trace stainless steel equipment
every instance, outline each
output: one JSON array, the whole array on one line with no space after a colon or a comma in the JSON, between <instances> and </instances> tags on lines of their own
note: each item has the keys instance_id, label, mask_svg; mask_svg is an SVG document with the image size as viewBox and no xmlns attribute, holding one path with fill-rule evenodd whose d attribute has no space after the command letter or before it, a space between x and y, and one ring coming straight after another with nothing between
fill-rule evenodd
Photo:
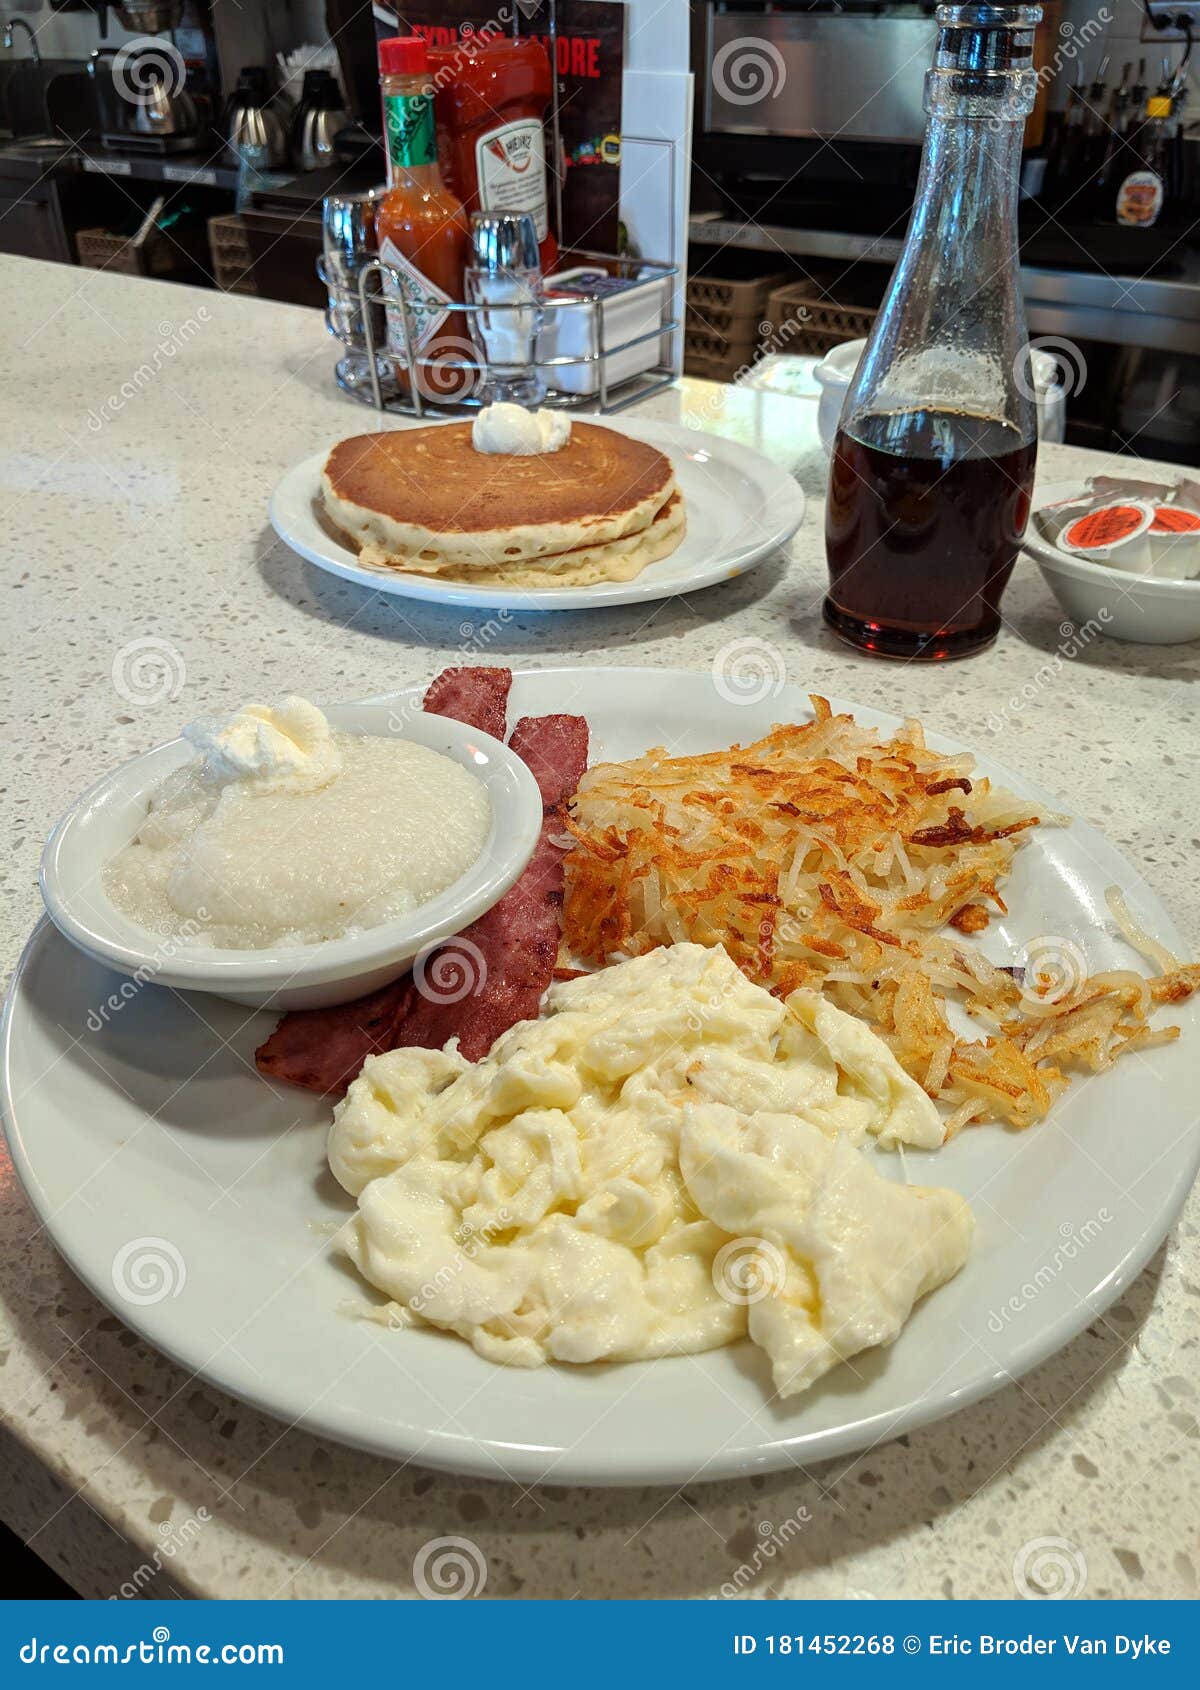
<instances>
[{"instance_id":1,"label":"stainless steel equipment","mask_svg":"<svg viewBox=\"0 0 1200 1690\"><path fill-rule=\"evenodd\" d=\"M274 168L285 163L287 158L287 141L283 123L270 105L266 70L260 66L248 66L243 68L226 110L224 129L229 148L236 160L247 163L257 170Z\"/></svg>"},{"instance_id":2,"label":"stainless steel equipment","mask_svg":"<svg viewBox=\"0 0 1200 1690\"><path fill-rule=\"evenodd\" d=\"M155 34L176 28L180 24L184 9L183 0L121 0L111 7L122 27L137 34Z\"/></svg>"},{"instance_id":3,"label":"stainless steel equipment","mask_svg":"<svg viewBox=\"0 0 1200 1690\"><path fill-rule=\"evenodd\" d=\"M184 87L172 88L163 74L143 82L139 98L132 106L132 130L135 135L146 137L158 136L175 143L193 139L199 131L199 118L196 104ZM151 48L147 56L155 63L159 62Z\"/></svg>"},{"instance_id":4,"label":"stainless steel equipment","mask_svg":"<svg viewBox=\"0 0 1200 1690\"><path fill-rule=\"evenodd\" d=\"M305 72L301 99L292 124L290 146L292 162L298 170L306 171L326 168L335 161L334 138L349 121L336 80L328 70L317 69Z\"/></svg>"},{"instance_id":5,"label":"stainless steel equipment","mask_svg":"<svg viewBox=\"0 0 1200 1690\"><path fill-rule=\"evenodd\" d=\"M150 150L161 153L190 149L202 128L197 104L183 85L178 55L150 45L140 48L96 49L88 61L88 73L92 81L98 125L104 147L118 150Z\"/></svg>"},{"instance_id":6,"label":"stainless steel equipment","mask_svg":"<svg viewBox=\"0 0 1200 1690\"><path fill-rule=\"evenodd\" d=\"M36 33L22 16L10 18L3 29L3 47L11 52L15 48L14 33L18 27L25 33L32 62L39 67L42 63Z\"/></svg>"},{"instance_id":7,"label":"stainless steel equipment","mask_svg":"<svg viewBox=\"0 0 1200 1690\"><path fill-rule=\"evenodd\" d=\"M712 133L919 143L924 133L923 80L936 37L934 20L914 5L871 7L872 15L855 15L850 7L827 13L792 11L773 3L728 10L714 0L704 6L705 34L703 128Z\"/></svg>"}]
</instances>

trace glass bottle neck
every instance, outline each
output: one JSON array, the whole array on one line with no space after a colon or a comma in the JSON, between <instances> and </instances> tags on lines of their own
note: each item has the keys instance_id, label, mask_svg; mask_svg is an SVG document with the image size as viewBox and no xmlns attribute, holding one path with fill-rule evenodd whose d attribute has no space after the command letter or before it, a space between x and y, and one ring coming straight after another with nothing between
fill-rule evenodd
<instances>
[{"instance_id":1,"label":"glass bottle neck","mask_svg":"<svg viewBox=\"0 0 1200 1690\"><path fill-rule=\"evenodd\" d=\"M384 76L381 84L389 188L408 188L417 193L426 194L441 190L442 184L437 158L432 83L428 76Z\"/></svg>"},{"instance_id":2,"label":"glass bottle neck","mask_svg":"<svg viewBox=\"0 0 1200 1690\"><path fill-rule=\"evenodd\" d=\"M959 115L933 113L927 131L915 204L900 263L900 272L915 281L922 273L953 290L958 302L992 279L1006 283L1018 262L1017 214L1024 122L990 119L964 121Z\"/></svg>"}]
</instances>

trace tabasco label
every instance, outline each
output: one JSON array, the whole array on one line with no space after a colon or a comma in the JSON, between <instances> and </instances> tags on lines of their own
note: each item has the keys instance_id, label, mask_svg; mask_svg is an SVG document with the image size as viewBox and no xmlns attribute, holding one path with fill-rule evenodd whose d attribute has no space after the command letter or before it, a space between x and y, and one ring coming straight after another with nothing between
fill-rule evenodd
<instances>
[{"instance_id":1,"label":"tabasco label","mask_svg":"<svg viewBox=\"0 0 1200 1690\"><path fill-rule=\"evenodd\" d=\"M533 217L538 241L545 239L548 228L544 134L542 121L534 118L513 120L482 135L476 142L476 162L480 205L484 210L517 214L528 213Z\"/></svg>"},{"instance_id":2,"label":"tabasco label","mask_svg":"<svg viewBox=\"0 0 1200 1690\"><path fill-rule=\"evenodd\" d=\"M380 246L380 259L387 268L383 272L383 292L390 301L404 300L415 343L411 349L414 357L432 341L449 316L450 297L418 269L388 238ZM389 350L403 360L406 354L405 314L397 302L387 307Z\"/></svg>"},{"instance_id":3,"label":"tabasco label","mask_svg":"<svg viewBox=\"0 0 1200 1690\"><path fill-rule=\"evenodd\" d=\"M437 163L433 97L427 93L410 94L388 94L383 97L385 137L389 167L389 180L393 179L396 171Z\"/></svg>"}]
</instances>

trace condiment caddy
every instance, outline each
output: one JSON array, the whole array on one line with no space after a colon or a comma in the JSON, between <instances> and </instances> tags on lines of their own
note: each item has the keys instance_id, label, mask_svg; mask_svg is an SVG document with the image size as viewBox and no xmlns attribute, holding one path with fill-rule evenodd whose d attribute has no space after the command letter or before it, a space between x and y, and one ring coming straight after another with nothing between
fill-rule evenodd
<instances>
[{"instance_id":1,"label":"condiment caddy","mask_svg":"<svg viewBox=\"0 0 1200 1690\"><path fill-rule=\"evenodd\" d=\"M560 293L557 276L546 278L538 303L541 319L527 373L539 384L538 403L585 404L602 411L615 411L675 382L681 371L674 347L679 321L671 313L671 285L677 266L586 251L572 255L589 263L566 272ZM478 350L470 332L473 323L483 343L510 347L529 337L530 302L446 301L447 312L464 317L469 331L450 356L426 357L416 350L412 312L381 260L368 261L359 269L357 285L342 279L325 258L317 266L329 292L331 320L353 320L360 359L358 379L338 383L372 407L424 416L428 409L470 408L489 401L497 373L510 379L513 365ZM389 311L403 323L398 350L380 335L381 316Z\"/></svg>"},{"instance_id":2,"label":"condiment caddy","mask_svg":"<svg viewBox=\"0 0 1200 1690\"><path fill-rule=\"evenodd\" d=\"M602 410L616 409L674 381L680 373L678 323L671 312L677 265L576 249L559 272L557 235L551 224L548 157L557 157L557 88L544 47L533 38L468 38L453 48L432 50L417 36L387 38L378 45L388 172L388 186L371 195L374 216L362 222L362 243L350 252L326 211L326 250L317 268L329 291L329 328L352 350L338 365L339 384L378 409L400 409L422 417L428 405L459 408L503 398L526 403L597 402Z\"/></svg>"}]
</instances>

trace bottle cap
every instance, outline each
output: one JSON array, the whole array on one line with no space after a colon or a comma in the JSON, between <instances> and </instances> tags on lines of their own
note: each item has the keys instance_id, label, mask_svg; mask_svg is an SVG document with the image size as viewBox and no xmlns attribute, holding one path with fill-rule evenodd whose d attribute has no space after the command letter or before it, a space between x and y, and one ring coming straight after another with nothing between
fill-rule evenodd
<instances>
[{"instance_id":1,"label":"bottle cap","mask_svg":"<svg viewBox=\"0 0 1200 1690\"><path fill-rule=\"evenodd\" d=\"M381 40L378 45L378 60L381 73L392 75L410 75L424 73L428 68L428 54L426 42L419 36L396 36Z\"/></svg>"},{"instance_id":2,"label":"bottle cap","mask_svg":"<svg viewBox=\"0 0 1200 1690\"><path fill-rule=\"evenodd\" d=\"M1035 28L1042 18L1041 5L1003 5L974 0L972 4L939 4L936 15L939 30L938 65L940 69L957 69L978 74L1022 69L1032 65Z\"/></svg>"}]
</instances>

